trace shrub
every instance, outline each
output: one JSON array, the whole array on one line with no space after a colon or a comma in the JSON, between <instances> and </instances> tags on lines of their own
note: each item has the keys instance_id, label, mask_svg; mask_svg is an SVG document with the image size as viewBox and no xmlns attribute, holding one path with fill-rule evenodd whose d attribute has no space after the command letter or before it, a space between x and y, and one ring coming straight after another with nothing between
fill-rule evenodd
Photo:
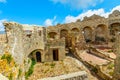
<instances>
[{"instance_id":1,"label":"shrub","mask_svg":"<svg viewBox=\"0 0 120 80\"><path fill-rule=\"evenodd\" d=\"M19 68L18 78L21 76L22 72L21 68L20 70Z\"/></svg>"},{"instance_id":2,"label":"shrub","mask_svg":"<svg viewBox=\"0 0 120 80\"><path fill-rule=\"evenodd\" d=\"M12 54L6 53L0 58L2 59L6 59L8 63L9 65L10 63L13 59L11 55Z\"/></svg>"},{"instance_id":3,"label":"shrub","mask_svg":"<svg viewBox=\"0 0 120 80\"><path fill-rule=\"evenodd\" d=\"M32 61L32 62L30 67L28 71L28 72L25 73L25 78L28 79L28 77L32 74L34 69L34 64L35 66L36 62L33 58Z\"/></svg>"},{"instance_id":4,"label":"shrub","mask_svg":"<svg viewBox=\"0 0 120 80\"><path fill-rule=\"evenodd\" d=\"M8 75L9 80L13 80L13 76L11 72L9 77Z\"/></svg>"}]
</instances>

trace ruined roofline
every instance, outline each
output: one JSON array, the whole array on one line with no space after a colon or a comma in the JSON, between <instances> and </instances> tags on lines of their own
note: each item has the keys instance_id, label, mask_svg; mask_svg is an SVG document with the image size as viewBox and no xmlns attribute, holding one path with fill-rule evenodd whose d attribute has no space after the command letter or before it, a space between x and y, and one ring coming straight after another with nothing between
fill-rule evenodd
<instances>
[{"instance_id":1,"label":"ruined roofline","mask_svg":"<svg viewBox=\"0 0 120 80\"><path fill-rule=\"evenodd\" d=\"M2 23L4 24L2 25L7 26L8 24L11 25L9 24L14 25L22 25L24 27L44 27L44 26L32 24L33 25L27 24L22 24L17 22L11 21L10 22L6 21Z\"/></svg>"},{"instance_id":2,"label":"ruined roofline","mask_svg":"<svg viewBox=\"0 0 120 80\"><path fill-rule=\"evenodd\" d=\"M40 27L48 28L53 27L59 27L71 24L80 23L81 22L93 20L94 22L94 20L103 19L109 19L111 17L115 17L115 16L120 14L120 11L118 10L114 10L113 12L109 14L107 18L104 17L96 14L94 14L89 17L85 16L82 21L81 18L79 21L79 19L74 22L66 23L59 24L61 23L59 23L53 26L49 26L47 27L39 25L37 25L31 24L33 25L27 24L22 24L12 21L14 22L10 21L12 22L6 22L8 21L3 22L3 24L4 26L8 24L9 23L10 24L14 24L15 25L16 24L26 26Z\"/></svg>"}]
</instances>

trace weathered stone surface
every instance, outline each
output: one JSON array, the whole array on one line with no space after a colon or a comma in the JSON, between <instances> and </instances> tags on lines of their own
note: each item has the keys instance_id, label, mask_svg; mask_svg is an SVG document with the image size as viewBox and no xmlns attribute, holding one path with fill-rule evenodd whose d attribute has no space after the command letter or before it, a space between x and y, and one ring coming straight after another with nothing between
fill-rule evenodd
<instances>
[{"instance_id":1,"label":"weathered stone surface","mask_svg":"<svg viewBox=\"0 0 120 80\"><path fill-rule=\"evenodd\" d=\"M87 73L84 71L79 71L81 72L77 72L68 74L55 77L52 77L40 79L37 80L88 80Z\"/></svg>"}]
</instances>

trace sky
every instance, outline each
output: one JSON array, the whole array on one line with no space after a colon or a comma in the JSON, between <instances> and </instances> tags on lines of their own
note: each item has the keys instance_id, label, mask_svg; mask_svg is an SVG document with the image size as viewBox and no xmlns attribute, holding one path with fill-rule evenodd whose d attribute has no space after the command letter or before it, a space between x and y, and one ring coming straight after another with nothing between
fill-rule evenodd
<instances>
[{"instance_id":1,"label":"sky","mask_svg":"<svg viewBox=\"0 0 120 80\"><path fill-rule=\"evenodd\" d=\"M119 10L120 12L120 0L0 0L0 31L3 31L4 29L3 25L1 24L5 21L12 21L17 22L23 24L32 24L44 26L46 27L47 26L55 25L59 23L62 24L67 23L74 22L78 19L82 19L81 20L86 16L88 16L88 17L94 14L95 14L106 17L115 10Z\"/></svg>"}]
</instances>

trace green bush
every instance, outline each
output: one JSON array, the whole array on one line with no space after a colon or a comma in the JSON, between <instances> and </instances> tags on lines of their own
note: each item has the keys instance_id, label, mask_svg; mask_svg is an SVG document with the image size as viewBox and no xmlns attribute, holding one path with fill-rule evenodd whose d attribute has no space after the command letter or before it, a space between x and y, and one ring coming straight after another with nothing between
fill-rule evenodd
<instances>
[{"instance_id":1,"label":"green bush","mask_svg":"<svg viewBox=\"0 0 120 80\"><path fill-rule=\"evenodd\" d=\"M0 58L2 59L6 59L8 63L9 65L10 63L13 59L11 55L9 54L5 54Z\"/></svg>"},{"instance_id":2,"label":"green bush","mask_svg":"<svg viewBox=\"0 0 120 80\"><path fill-rule=\"evenodd\" d=\"M13 76L11 72L9 77L8 75L9 80L13 80Z\"/></svg>"},{"instance_id":3,"label":"green bush","mask_svg":"<svg viewBox=\"0 0 120 80\"><path fill-rule=\"evenodd\" d=\"M21 76L22 72L22 70L20 68L19 71L18 78Z\"/></svg>"},{"instance_id":4,"label":"green bush","mask_svg":"<svg viewBox=\"0 0 120 80\"><path fill-rule=\"evenodd\" d=\"M28 72L25 73L25 78L28 79L28 77L32 74L34 69L34 64L35 66L36 62L33 58L32 61L32 62L30 67L28 71Z\"/></svg>"}]
</instances>

